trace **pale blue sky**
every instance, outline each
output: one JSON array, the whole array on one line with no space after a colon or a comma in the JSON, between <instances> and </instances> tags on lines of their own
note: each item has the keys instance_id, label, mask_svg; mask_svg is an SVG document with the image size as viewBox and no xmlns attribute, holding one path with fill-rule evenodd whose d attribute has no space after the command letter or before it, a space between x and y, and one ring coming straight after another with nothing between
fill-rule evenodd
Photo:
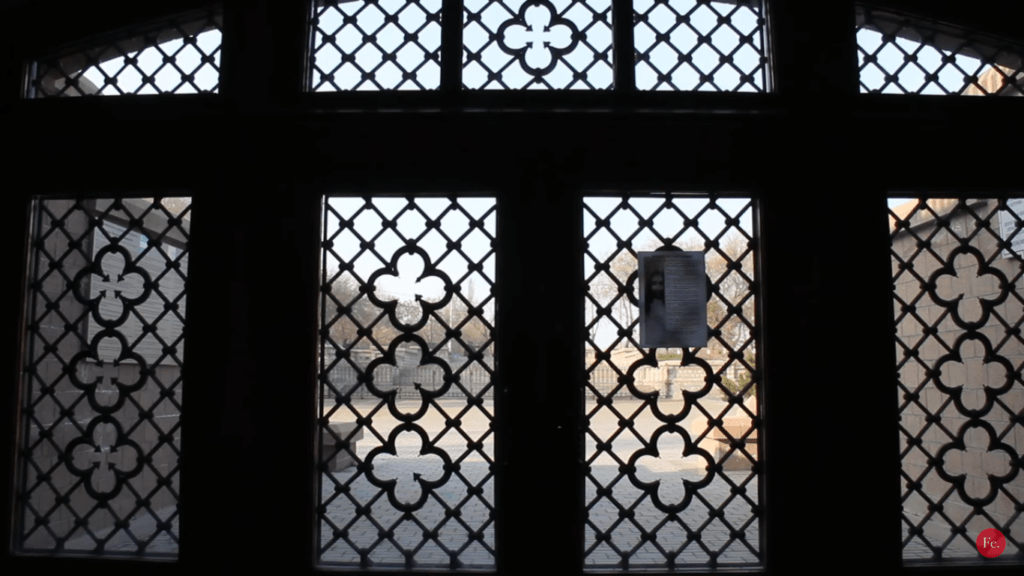
<instances>
[{"instance_id":1,"label":"pale blue sky","mask_svg":"<svg viewBox=\"0 0 1024 576\"><path fill-rule=\"evenodd\" d=\"M204 54L214 54L214 66L205 65L201 62L202 54L192 46L185 46L182 39L173 40L160 44L160 49L151 47L134 54L138 60L138 66L146 75L152 75L157 69L155 80L161 90L170 91L182 83L182 76L180 71L170 64L164 64L161 50L169 55L175 55L175 65L184 72L195 74L194 82L202 92L212 90L219 82L219 71L221 35L220 30L209 30L196 36L197 45ZM115 95L120 94L114 86L104 86L105 78L104 74L117 77L118 85L125 93L132 93L142 85L142 76L136 68L130 65L126 65L123 58L114 58L86 70L83 75L97 86L103 95ZM187 82L175 93L194 93L198 91ZM159 92L151 85L147 84L138 93L143 94L154 94Z\"/></svg>"},{"instance_id":2,"label":"pale blue sky","mask_svg":"<svg viewBox=\"0 0 1024 576\"><path fill-rule=\"evenodd\" d=\"M593 12L610 11L611 0L591 0L585 3L568 0L552 0L555 9L585 32L585 40L565 56L544 79L554 88L589 89L587 84L573 81L571 69L586 70L586 81L601 90L612 86L611 60L595 64L595 53L607 50L612 44L611 22L593 24ZM719 14L727 14L736 8L733 4L716 4L717 13L705 6L697 8L691 20L696 32L683 25L672 31L669 42L657 43L655 36L675 26L675 14L662 5L650 11L648 23L637 26L634 31L637 48L646 52L653 45L650 64L642 63L636 69L637 84L640 89L651 89L656 82L657 71L669 71L677 63L677 53L668 46L674 44L687 53L696 43L696 33L707 34L716 28ZM405 44L402 31L395 25L386 26L376 40L386 50L397 50L397 61L406 69L418 68L424 62L424 50L431 51L440 46L440 24L426 22L426 13L440 10L440 0L424 0L419 4L424 8L408 7L406 0L379 0L384 12L398 15L400 26L407 30L420 30L418 40L424 47ZM551 17L544 8L528 8L525 17L529 29L514 25L508 29L506 41L513 47L527 46L527 62L537 68L546 66L552 55L533 40L543 40L558 48L566 45L569 30L563 26L549 26ZM360 8L359 2L341 3L336 10L327 10L321 15L319 25L325 32L337 34L335 41L344 52L357 51L357 63L366 70L380 64L381 53L373 47L361 48L364 39L354 26L343 26L342 14L356 15ZM467 49L475 52L487 44L491 30L495 31L524 4L524 0L504 0L504 5L483 0L465 0L466 7L473 13L481 11L481 22L470 22L463 31L463 42ZM757 68L761 53L753 47L740 45L739 34L724 25L713 33L715 48L725 54L733 54L736 66L744 73L751 73ZM524 87L533 77L493 42L481 55L488 69L502 69L502 80L512 89ZM673 82L683 90L698 85L699 71L710 72L718 67L720 54L709 46L703 46L694 53L693 67L685 64L673 72ZM463 82L468 88L503 89L499 83L488 81L486 67L471 61L463 70ZM402 79L400 69L388 62L376 74L376 80L386 88L419 89L413 81ZM745 35L757 29L756 14L745 7L735 13L731 23ZM356 67L346 63L336 72L334 81L344 90L354 86L362 79ZM316 63L322 70L332 70L341 63L341 54L329 46L316 54ZM365 30L375 30L382 24L384 16L380 11L367 9L358 13L358 25ZM430 62L417 72L419 82L432 90L439 85L439 67ZM741 73L726 65L715 73L714 81L729 90L737 85ZM673 4L680 13L688 13L695 4L693 0L676 0ZM636 0L635 9L645 14L654 4L653 0ZM359 90L376 90L372 82L359 85ZM748 83L740 91L756 91ZM322 85L320 90L334 90L330 85ZM701 90L714 90L713 86L703 85ZM755 75L757 85L761 85L760 75ZM533 84L530 89L544 89ZM659 89L672 89L664 84Z\"/></svg>"},{"instance_id":3,"label":"pale blue sky","mask_svg":"<svg viewBox=\"0 0 1024 576\"><path fill-rule=\"evenodd\" d=\"M951 92L957 92L965 85L964 72L971 74L977 73L982 66L980 60L962 55L954 55L954 62L963 72L952 65L943 66L942 59L946 53L929 46L923 46L917 42L897 37L893 42L886 46L877 54L878 62L864 67L860 75L860 81L870 89L882 89L882 93L893 94L900 94L905 92L892 83L885 85L885 74L895 72L904 62L904 55L900 48L909 54L915 54L918 64L930 73L938 69L938 82ZM934 83L925 84L925 72L911 62L898 75L898 83L907 91L915 93L923 86L922 94L942 95L947 93ZM858 31L857 40L859 46L869 54L873 54L882 44L882 34L875 31L863 29ZM858 52L858 63L861 67L864 62L864 54Z\"/></svg>"},{"instance_id":4,"label":"pale blue sky","mask_svg":"<svg viewBox=\"0 0 1024 576\"><path fill-rule=\"evenodd\" d=\"M708 237L714 239L721 234L726 225L725 217L738 218L738 227L753 237L753 212L750 198L720 198L715 201L720 210L710 210L700 213L708 204L708 197L680 195L673 197L673 205L688 218L694 219L694 225ZM638 217L628 210L616 210L622 201L622 197L608 196L604 197L585 197L583 202L594 211L597 217L603 219L614 213L607 226L620 238L630 241L630 245L635 252L654 250L663 244L650 230L645 230L630 240L629 239L639 226ZM617 239L606 230L601 230L590 237L588 249L594 256L603 261L617 249ZM661 210L652 222L659 233L667 236L673 235L683 227L682 217L670 210ZM665 197L646 197L636 196L630 198L629 205L637 211L640 217L648 218L664 205ZM603 348L610 346L617 336L617 328L603 319L599 324L594 338L596 343ZM585 209L583 227L585 238L595 230L596 218ZM689 240L697 242L700 250L704 251L704 240L698 233L691 231L683 235L677 243L685 243ZM585 279L593 275L595 259L585 255L583 275ZM592 308L587 305L587 323L592 320L594 313ZM626 324L625 318L617 318L621 323Z\"/></svg>"},{"instance_id":5,"label":"pale blue sky","mask_svg":"<svg viewBox=\"0 0 1024 576\"><path fill-rule=\"evenodd\" d=\"M460 242L462 251L475 262L483 260L481 271L470 272L466 259L452 251L444 258L433 263L454 282L469 274L462 286L464 296L468 297L469 283L472 279L474 292L473 303L477 304L484 300L495 277L495 262L490 239L479 229L471 228L467 216L459 211L444 212L453 204L448 198L417 197L415 204L431 219L441 217L442 233L434 229L419 239L418 245L434 259L447 252L449 239ZM367 250L356 256L361 251L360 240L374 240L374 249L387 261L405 245L394 230L385 228L381 216L370 210L364 210L365 200L361 197L331 197L326 200L341 217L351 221L351 229L343 229L334 240L334 250L342 258L351 263L356 274L365 280L384 263ZM406 254L400 258L398 278L382 278L379 288L404 301L412 301L418 293L430 302L441 298L443 285L438 279L416 283L423 270L422 258ZM456 202L474 219L484 218L483 227L493 235L496 228L495 199L484 197L459 197ZM406 211L396 223L403 236L419 237L425 226L424 216L414 211ZM376 197L372 204L387 218L392 218L408 206L408 199L399 197ZM339 229L337 217L328 213L326 235L331 238ZM328 270L336 270L339 262L329 255ZM485 308L485 314L493 319L493 299Z\"/></svg>"}]
</instances>

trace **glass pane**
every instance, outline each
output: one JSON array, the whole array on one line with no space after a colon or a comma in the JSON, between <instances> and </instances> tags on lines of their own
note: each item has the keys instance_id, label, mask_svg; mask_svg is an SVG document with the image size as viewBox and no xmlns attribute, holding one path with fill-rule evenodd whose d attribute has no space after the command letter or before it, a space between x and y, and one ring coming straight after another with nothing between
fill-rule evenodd
<instances>
[{"instance_id":1,"label":"glass pane","mask_svg":"<svg viewBox=\"0 0 1024 576\"><path fill-rule=\"evenodd\" d=\"M463 80L464 88L471 89L609 89L613 86L612 57L611 0L465 0Z\"/></svg>"},{"instance_id":2,"label":"glass pane","mask_svg":"<svg viewBox=\"0 0 1024 576\"><path fill-rule=\"evenodd\" d=\"M663 193L584 198L586 345L585 419L586 483L585 567L589 570L669 570L685 568L755 567L762 565L759 445L760 438L757 303L758 247L753 200ZM681 314L680 322L699 334L707 334L705 347L644 348L640 344L642 322L649 331L660 299L666 327L677 304L693 304L671 286L680 279L666 266L651 273L650 258L667 259L687 252L704 261L704 273L691 271L685 281L706 285L706 325L699 325L704 315ZM638 256L643 260L646 279L640 276Z\"/></svg>"},{"instance_id":3,"label":"glass pane","mask_svg":"<svg viewBox=\"0 0 1024 576\"><path fill-rule=\"evenodd\" d=\"M177 557L180 425L190 202L188 198L114 200L37 200L31 248L20 429L17 548L22 551L163 557Z\"/></svg>"},{"instance_id":4,"label":"glass pane","mask_svg":"<svg viewBox=\"0 0 1024 576\"><path fill-rule=\"evenodd\" d=\"M318 544L319 561L326 565L371 568L494 570L493 501L494 328L495 238L495 199L486 198L331 197L325 202L322 277L320 371L320 492Z\"/></svg>"},{"instance_id":5,"label":"glass pane","mask_svg":"<svg viewBox=\"0 0 1024 576\"><path fill-rule=\"evenodd\" d=\"M715 91L765 92L767 83L766 25L761 0L634 0L634 44L637 59L635 72L637 88L643 90Z\"/></svg>"},{"instance_id":6,"label":"glass pane","mask_svg":"<svg viewBox=\"0 0 1024 576\"><path fill-rule=\"evenodd\" d=\"M1005 537L1005 547L998 558L1020 560L1024 545L1024 483L1020 465L1024 450L1024 386L1020 375L1024 363L1022 267L1024 199L902 199L890 200L898 388L901 434L903 514L903 557L906 562L963 559L994 562L980 556L978 546L986 530L995 529Z\"/></svg>"},{"instance_id":7,"label":"glass pane","mask_svg":"<svg viewBox=\"0 0 1024 576\"><path fill-rule=\"evenodd\" d=\"M857 38L861 93L1020 96L1024 93L1021 80L1024 70L1021 47L999 39L971 33L955 27L862 7L858 11Z\"/></svg>"},{"instance_id":8,"label":"glass pane","mask_svg":"<svg viewBox=\"0 0 1024 576\"><path fill-rule=\"evenodd\" d=\"M209 11L198 15L193 14L162 22L158 28L124 34L127 38L94 46L90 48L39 59L30 65L27 98L94 95L155 94L181 94L218 91L220 73L221 17L218 12Z\"/></svg>"},{"instance_id":9,"label":"glass pane","mask_svg":"<svg viewBox=\"0 0 1024 576\"><path fill-rule=\"evenodd\" d=\"M386 0L329 2L317 0L311 21L313 41L311 56L311 90L316 91L381 90L436 90L440 87L441 0Z\"/></svg>"}]
</instances>

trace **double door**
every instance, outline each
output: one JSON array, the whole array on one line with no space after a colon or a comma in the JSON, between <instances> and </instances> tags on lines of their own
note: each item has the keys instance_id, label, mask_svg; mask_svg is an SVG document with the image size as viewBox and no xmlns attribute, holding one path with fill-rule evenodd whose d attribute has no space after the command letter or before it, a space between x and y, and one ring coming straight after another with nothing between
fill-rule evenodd
<instances>
[{"instance_id":1,"label":"double door","mask_svg":"<svg viewBox=\"0 0 1024 576\"><path fill-rule=\"evenodd\" d=\"M493 198L493 248L493 383L484 396L493 407L490 498L495 570L520 574L543 563L560 572L579 573L594 559L596 532L616 530L595 522L597 490L640 487L659 478L625 471L615 486L588 467L599 440L589 433L598 380L588 356L589 320L607 301L587 298L589 269L607 253L596 253L587 234L606 213L587 214L588 198L668 198L667 193L707 194L749 202L756 305L750 315L756 355L756 459L747 458L758 485L746 493L758 509L742 534L771 571L809 562L830 562L846 547L863 541L862 524L845 521L857 514L877 523L877 555L856 559L862 570L900 563L898 419L893 396L892 296L885 195L901 185L967 187L973 165L1004 149L995 147L915 181L901 166L951 154L941 143L920 142L902 157L872 153L873 131L844 124L839 111L824 119L798 114L757 114L425 113L312 115L286 119L240 119L144 114L150 123L175 124L201 136L188 149L158 141L146 149L122 151L125 169L75 191L97 197L176 195L192 197L186 336L187 360L181 425L180 562L153 568L173 572L223 558L228 562L293 570L321 563L323 484L319 481L322 437L321 339L325 198ZM99 165L120 138L84 121L78 128L96 134L100 144L70 161L77 171ZM968 117L947 121L952 140L975 139L979 129ZM621 548L607 562L646 561L646 555ZM19 195L26 204L37 193L68 192L61 182ZM805 136L783 149L772 138L782 131ZM639 441L617 466L637 466ZM825 138L850 150L845 156L819 143ZM27 234L28 220L12 219L13 230ZM217 154L224 146L238 152L227 161ZM610 427L628 429L628 412ZM357 443L369 447L373 435L367 429ZM41 169L43 160L24 157L26 165ZM1010 186L993 173L988 186ZM700 432L680 426L699 445ZM22 567L39 559L11 558ZM112 571L138 568L113 562Z\"/></svg>"}]
</instances>

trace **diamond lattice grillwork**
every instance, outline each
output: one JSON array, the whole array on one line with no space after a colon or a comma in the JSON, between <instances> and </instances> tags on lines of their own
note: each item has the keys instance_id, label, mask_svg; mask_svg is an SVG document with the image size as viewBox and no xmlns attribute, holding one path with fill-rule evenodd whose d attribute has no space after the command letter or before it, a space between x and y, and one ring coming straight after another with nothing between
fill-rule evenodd
<instances>
[{"instance_id":1,"label":"diamond lattice grillwork","mask_svg":"<svg viewBox=\"0 0 1024 576\"><path fill-rule=\"evenodd\" d=\"M163 22L159 28L136 33L132 37L97 45L89 49L63 53L38 60L29 67L27 96L31 98L94 95L154 94L180 94L218 91L221 36L221 16L215 12L208 12L198 17L194 15Z\"/></svg>"},{"instance_id":2,"label":"diamond lattice grillwork","mask_svg":"<svg viewBox=\"0 0 1024 576\"><path fill-rule=\"evenodd\" d=\"M467 89L608 89L612 88L611 19L611 0L465 0L463 83Z\"/></svg>"},{"instance_id":3,"label":"diamond lattice grillwork","mask_svg":"<svg viewBox=\"0 0 1024 576\"><path fill-rule=\"evenodd\" d=\"M744 0L728 2L717 2L710 0L637 0L634 4L634 43L636 51L636 83L639 90L720 91L762 92L766 90L765 20L761 0Z\"/></svg>"},{"instance_id":4,"label":"diamond lattice grillwork","mask_svg":"<svg viewBox=\"0 0 1024 576\"><path fill-rule=\"evenodd\" d=\"M20 550L175 558L178 548L178 499L183 348L190 212L188 198L125 200L38 200L31 252L27 312L27 352L23 372L17 537Z\"/></svg>"},{"instance_id":5,"label":"diamond lattice grillwork","mask_svg":"<svg viewBox=\"0 0 1024 576\"><path fill-rule=\"evenodd\" d=\"M1024 383L1021 378L1024 356L1021 327L1024 322L1024 293L1021 289L1024 199L926 200L909 200L891 209L892 251L901 441L904 542L904 560L979 559L975 541L982 529L997 528L1006 536L1005 559L1024 551L1024 485L1020 473L1024 451Z\"/></svg>"},{"instance_id":6,"label":"diamond lattice grillwork","mask_svg":"<svg viewBox=\"0 0 1024 576\"><path fill-rule=\"evenodd\" d=\"M488 198L365 198L330 198L325 204L321 317L321 475L319 553L322 564L385 568L494 569L493 494L494 286L495 199Z\"/></svg>"},{"instance_id":7,"label":"diamond lattice grillwork","mask_svg":"<svg viewBox=\"0 0 1024 576\"><path fill-rule=\"evenodd\" d=\"M857 39L861 93L1021 96L1024 92L1021 81L1024 77L1023 48L998 39L969 33L952 27L861 7L858 12Z\"/></svg>"},{"instance_id":8,"label":"diamond lattice grillwork","mask_svg":"<svg viewBox=\"0 0 1024 576\"><path fill-rule=\"evenodd\" d=\"M757 237L754 232L754 205L750 199L702 197L663 194L586 198L584 204L585 266L587 323L586 362L586 509L585 563L588 569L675 569L698 565L706 567L755 566L761 563L758 438L761 428L757 399L760 377L757 367L756 282ZM642 349L639 344L638 251L678 250L704 252L708 287L707 315L709 343L705 348Z\"/></svg>"},{"instance_id":9,"label":"diamond lattice grillwork","mask_svg":"<svg viewBox=\"0 0 1024 576\"><path fill-rule=\"evenodd\" d=\"M441 0L371 0L367 1L318 2L312 19L313 35L311 88L315 91L379 90L437 90L440 85Z\"/></svg>"}]
</instances>

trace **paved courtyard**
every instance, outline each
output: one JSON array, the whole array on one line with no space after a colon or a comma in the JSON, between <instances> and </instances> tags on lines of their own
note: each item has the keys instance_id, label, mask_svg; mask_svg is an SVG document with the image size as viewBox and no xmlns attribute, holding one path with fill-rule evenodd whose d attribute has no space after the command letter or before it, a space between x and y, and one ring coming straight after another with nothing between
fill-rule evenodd
<instances>
[{"instance_id":1,"label":"paved courtyard","mask_svg":"<svg viewBox=\"0 0 1024 576\"><path fill-rule=\"evenodd\" d=\"M437 437L444 428L445 416L430 410L420 422L437 447L459 461L459 470L409 517L392 505L387 494L350 467L324 478L322 494L328 522L321 522L322 562L357 566L361 560L354 548L372 549L368 559L376 566L404 567L406 552L410 552L417 566L448 568L454 552L464 568L493 569L494 528L490 507L493 502L493 480L488 478L489 465L480 451L467 453L467 439L483 439L482 453L493 453L488 418L478 410L464 416L460 426L466 437L453 431ZM750 501L758 502L758 483L748 471L725 471L693 495L689 506L678 514L679 522L670 522L657 530L656 543L664 549L678 552L677 563L705 564L709 554L696 542L686 543L686 529L701 532L701 542L708 550L717 551L720 564L757 564L756 552L759 548L759 522L752 514ZM652 541L640 546L642 529L649 531L665 517L619 470L618 464L605 455L591 462L591 479L586 480L586 498L590 508L586 529L587 565L592 569L617 568L625 552L632 568L664 566L665 556ZM441 457L420 454L421 440L415 433L398 434L395 454L374 457L374 475L383 480L394 480L393 496L398 503L415 502L422 496L416 477L429 482L443 477ZM678 503L686 491L681 479L698 480L705 476L701 460L670 456L681 454L682 440L674 434L668 443L658 443L663 458L639 460L637 474L644 482L660 481L658 496L663 502ZM147 554L176 554L179 544L163 532L153 538L157 522L150 517L139 515L130 524L136 538L149 541ZM595 414L590 423L595 434L605 441L619 428L618 418L606 411ZM638 438L622 434L611 442L614 452L626 461L642 445ZM121 530L106 543L105 551L133 553L138 545ZM383 411L374 416L373 425L385 438L399 422ZM948 558L973 557L978 553L967 542L954 542L946 552ZM903 552L906 559L929 559L932 553L922 544L913 541ZM86 552L95 549L95 542L86 535L68 541L65 549ZM367 433L357 444L357 453L363 460L381 443ZM641 414L637 419L637 432L649 438L658 422ZM704 407L716 415L727 407L723 402L707 401ZM610 534L610 541L595 545L594 527ZM596 499L597 485L611 486L611 498ZM727 502L722 518L711 518L707 512ZM441 403L451 416L460 404L447 400ZM628 414L631 401L616 400L615 406ZM743 529L743 540L730 539L730 532ZM399 408L411 411L417 403L404 400ZM163 518L171 517L172 508L155 511ZM622 508L632 509L632 519L621 517ZM469 494L468 486L480 487L480 495ZM94 532L101 539L109 534L110 528ZM594 451L595 442L588 439L586 453ZM365 513L352 522L357 506ZM335 493L335 485L347 486L344 492ZM173 520L173 531L178 534L178 521ZM356 409L368 409L370 402Z\"/></svg>"},{"instance_id":2,"label":"paved courtyard","mask_svg":"<svg viewBox=\"0 0 1024 576\"><path fill-rule=\"evenodd\" d=\"M131 519L129 528L135 540L146 543L144 555L176 557L179 549L178 541L165 531L157 532L157 520L147 513L140 513ZM105 543L103 549L104 553L122 553L128 555L137 555L140 545L123 530L118 530L111 536L112 527L92 531L98 541L109 538ZM93 553L96 549L96 540L85 533L69 540L65 545L65 550L71 552ZM175 511L174 506L153 511L163 520L171 518ZM171 522L174 535L179 535L179 524L176 514Z\"/></svg>"},{"instance_id":3,"label":"paved courtyard","mask_svg":"<svg viewBox=\"0 0 1024 576\"><path fill-rule=\"evenodd\" d=\"M360 557L354 548L373 549L368 558L376 565L403 566L407 550L417 565L448 566L453 551L466 568L493 566L493 526L488 503L493 503L493 483L488 477L488 462L475 450L459 462L461 479L454 475L410 517L392 505L387 494L351 468L333 474L323 482L323 499L329 503L321 532L324 562L358 565ZM686 545L686 529L701 532L703 546L717 553L719 563L749 564L758 562L755 552L759 547L759 526L750 506L758 501L758 483L749 471L730 471L718 476L693 496L689 506L679 514L679 520L658 528L656 544L678 553L677 563L707 563L709 556L696 541ZM608 456L592 461L592 480L587 480L587 501L591 504L587 525L588 565L594 568L618 566L625 552L633 565L664 566L666 556L651 542L640 547L642 531L650 531L666 517L627 477L620 477L618 464ZM438 456L419 454L422 439L414 433L401 433L396 438L394 455L379 455L373 459L374 475L381 480L395 480L394 498L400 502L417 502L421 495L417 477L427 481L441 479L443 462ZM686 489L681 479L698 480L706 476L703 459L681 457L683 442L679 435L666 435L659 444L662 458L638 461L638 475L646 482L660 481L658 496L665 503L681 502ZM436 446L456 459L466 452L467 441L484 438L483 453L492 454L493 436L488 434L489 418L475 410L461 418L461 427L466 436L450 431L438 436L444 429L445 417L432 409L419 422ZM619 428L618 417L606 410L596 413L590 422L595 435L606 441ZM643 445L635 435L621 435L611 441L615 453L626 460ZM385 438L399 422L383 411L375 413L372 424ZM648 413L636 417L638 435L649 437L660 423ZM358 456L365 460L380 443L368 433L357 443ZM592 527L611 533L610 541L596 546ZM630 414L641 406L637 401L616 401L615 405ZM716 416L725 410L726 403L715 400L703 403ZM441 404L450 415L465 403L445 399ZM597 482L602 486L611 486L611 498L596 499ZM723 518L711 518L708 512L725 504ZM419 402L403 401L400 410L412 412ZM358 506L371 516L351 521ZM675 406L662 405L662 410L679 412L683 404L678 400ZM730 532L742 530L745 542L730 538ZM355 407L362 413L372 408L372 401ZM482 488L480 497L468 494L470 486ZM424 532L437 531L437 537L424 540ZM346 485L345 492L335 493L335 485ZM594 450L595 441L589 440L587 452ZM632 509L632 513L620 514L620 507ZM691 418L706 421L706 416L696 414ZM445 512L458 509L458 517Z\"/></svg>"}]
</instances>

